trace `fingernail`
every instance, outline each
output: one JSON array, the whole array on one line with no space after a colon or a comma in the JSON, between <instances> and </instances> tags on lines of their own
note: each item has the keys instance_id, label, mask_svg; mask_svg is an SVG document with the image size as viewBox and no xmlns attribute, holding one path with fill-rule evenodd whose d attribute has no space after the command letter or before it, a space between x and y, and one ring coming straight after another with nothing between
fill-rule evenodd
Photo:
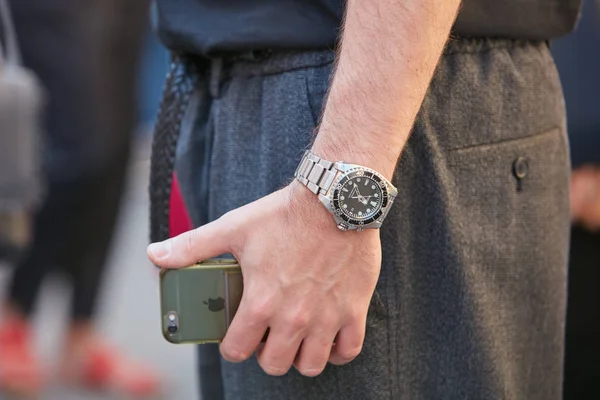
<instances>
[{"instance_id":1,"label":"fingernail","mask_svg":"<svg viewBox=\"0 0 600 400\"><path fill-rule=\"evenodd\" d=\"M165 241L163 242L153 243L149 245L148 249L151 254L157 259L161 259L165 258L169 255L170 251L170 241Z\"/></svg>"}]
</instances>

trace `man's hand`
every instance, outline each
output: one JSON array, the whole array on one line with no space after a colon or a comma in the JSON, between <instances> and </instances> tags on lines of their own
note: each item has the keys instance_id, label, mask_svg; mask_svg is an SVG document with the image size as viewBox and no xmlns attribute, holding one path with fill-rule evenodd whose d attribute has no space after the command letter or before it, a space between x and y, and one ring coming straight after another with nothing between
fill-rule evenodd
<instances>
[{"instance_id":1,"label":"man's hand","mask_svg":"<svg viewBox=\"0 0 600 400\"><path fill-rule=\"evenodd\" d=\"M350 361L360 352L364 337L367 311L380 269L381 250L378 230L339 232L334 220L311 192L296 182L284 189L229 213L217 221L163 243L149 247L149 257L158 265L169 268L183 267L223 253L233 253L243 267L244 291L242 302L221 347L222 355L230 361L246 360L257 347L267 328L271 330L266 344L258 353L259 362L266 372L275 375L284 374L293 363L305 375L316 375L322 371L328 360L340 364ZM429 0L409 1L387 0L348 0L343 38L336 65L336 71L312 151L319 156L332 161L343 160L372 168L390 179L401 151L407 139L456 15L460 0Z\"/></svg>"},{"instance_id":2,"label":"man's hand","mask_svg":"<svg viewBox=\"0 0 600 400\"><path fill-rule=\"evenodd\" d=\"M328 361L337 364L344 364L355 358L361 350L364 338L367 312L380 270L381 258L379 231L345 232L338 230L331 215L308 189L295 182L289 186L255 202L230 212L214 222L161 243L153 244L148 248L148 255L155 264L167 268L177 268L226 253L232 253L242 266L244 282L243 298L237 313L221 345L221 352L224 358L232 362L240 362L249 358L259 345L268 327L270 331L266 344L257 353L259 363L269 375L284 375L293 364L303 375L314 376L322 372Z\"/></svg>"}]
</instances>

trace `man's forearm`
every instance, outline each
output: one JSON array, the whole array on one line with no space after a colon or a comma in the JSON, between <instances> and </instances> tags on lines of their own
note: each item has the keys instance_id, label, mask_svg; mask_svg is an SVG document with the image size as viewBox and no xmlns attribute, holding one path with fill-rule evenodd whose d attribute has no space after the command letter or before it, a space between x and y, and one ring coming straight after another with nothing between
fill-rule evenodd
<instances>
[{"instance_id":1,"label":"man's forearm","mask_svg":"<svg viewBox=\"0 0 600 400\"><path fill-rule=\"evenodd\" d=\"M348 0L345 26L336 70L319 130L313 149L318 155L331 159L358 163L376 169L390 179L397 160L409 134L456 16L460 0Z\"/></svg>"}]
</instances>

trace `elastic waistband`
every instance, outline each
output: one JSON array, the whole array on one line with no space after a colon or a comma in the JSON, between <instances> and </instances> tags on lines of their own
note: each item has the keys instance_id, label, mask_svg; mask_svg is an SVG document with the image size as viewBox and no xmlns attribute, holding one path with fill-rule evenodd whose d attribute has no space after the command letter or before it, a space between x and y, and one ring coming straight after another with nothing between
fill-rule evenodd
<instances>
[{"instance_id":1,"label":"elastic waistband","mask_svg":"<svg viewBox=\"0 0 600 400\"><path fill-rule=\"evenodd\" d=\"M228 71L228 75L239 76L255 76L275 74L298 69L316 67L334 62L336 53L332 50L295 51L277 51L261 50L237 54L212 57L206 61L212 66L209 70L217 68ZM484 52L496 49L508 49L542 45L547 42L541 41L506 39L482 38L452 37L448 42L442 54L447 55L459 53L473 53Z\"/></svg>"},{"instance_id":2,"label":"elastic waistband","mask_svg":"<svg viewBox=\"0 0 600 400\"><path fill-rule=\"evenodd\" d=\"M231 77L247 77L271 75L306 68L314 68L335 62L335 52L331 50L291 51L278 51L260 50L234 54L230 54L199 59L198 62L200 69L210 81L210 91L214 97L219 97L220 87L223 81ZM515 48L534 47L546 45L546 41L532 41L509 39L477 38L452 37L448 42L442 55L447 56L458 54L476 54L498 49L510 50Z\"/></svg>"},{"instance_id":3,"label":"elastic waistband","mask_svg":"<svg viewBox=\"0 0 600 400\"><path fill-rule=\"evenodd\" d=\"M267 51L260 51L244 53L228 56L210 58L211 70L220 69L226 71L228 76L242 76L246 77L276 74L299 69L322 66L331 63L335 60L335 52L330 50L296 51L279 51L275 52L266 50Z\"/></svg>"},{"instance_id":4,"label":"elastic waistband","mask_svg":"<svg viewBox=\"0 0 600 400\"><path fill-rule=\"evenodd\" d=\"M222 83L231 77L248 77L272 75L305 68L312 68L332 63L335 59L335 52L328 50L318 51L280 51L276 52L264 51L258 51L217 57L197 59L193 57L201 75L207 79L210 93L213 98L220 98Z\"/></svg>"},{"instance_id":5,"label":"elastic waistband","mask_svg":"<svg viewBox=\"0 0 600 400\"><path fill-rule=\"evenodd\" d=\"M520 48L547 46L549 41L539 40L505 39L489 38L455 37L451 37L448 42L444 50L443 55L463 54L471 54L482 53L498 49L504 49L508 50Z\"/></svg>"}]
</instances>

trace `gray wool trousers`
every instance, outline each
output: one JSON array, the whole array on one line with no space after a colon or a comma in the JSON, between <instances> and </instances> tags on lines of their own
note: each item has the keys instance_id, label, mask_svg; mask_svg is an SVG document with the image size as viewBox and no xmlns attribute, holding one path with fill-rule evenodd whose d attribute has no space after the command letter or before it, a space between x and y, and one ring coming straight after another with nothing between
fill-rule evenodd
<instances>
[{"instance_id":1,"label":"gray wool trousers","mask_svg":"<svg viewBox=\"0 0 600 400\"><path fill-rule=\"evenodd\" d=\"M330 366L317 378L305 378L293 370L283 377L267 377L253 358L239 365L229 363L210 361L208 346L200 349L202 371L212 371L212 381L205 372L202 387L219 386L212 395L204 390L206 400L271 400L522 399L559 400L561 392L569 217L568 194L569 162L564 105L559 79L546 43L483 39L453 39L446 48L392 180L400 193L381 231L383 254L382 270L369 313L364 348L359 358L344 367ZM186 203L196 226L219 217L225 213L275 191L291 179L304 149L308 148L324 102L335 56L329 51L275 53L259 57L248 57L204 69L198 78L181 126L175 164Z\"/></svg>"}]
</instances>

